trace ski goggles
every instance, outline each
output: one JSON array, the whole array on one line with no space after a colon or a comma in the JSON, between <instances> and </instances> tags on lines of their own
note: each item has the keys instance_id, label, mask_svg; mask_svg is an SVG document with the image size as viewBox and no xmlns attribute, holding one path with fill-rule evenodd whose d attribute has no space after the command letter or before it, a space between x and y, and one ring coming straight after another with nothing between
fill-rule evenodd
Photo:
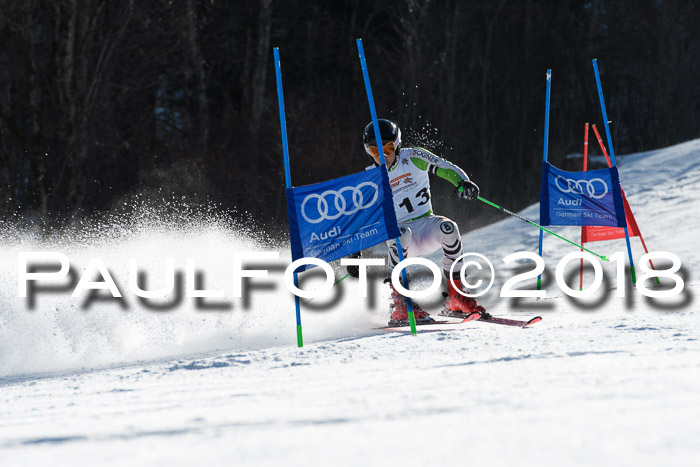
<instances>
[{"instance_id":1,"label":"ski goggles","mask_svg":"<svg viewBox=\"0 0 700 467\"><path fill-rule=\"evenodd\" d=\"M383 145L383 150L384 154L389 154L395 151L395 147L393 142L389 142ZM378 147L375 145L371 145L367 147L367 148L369 152L372 156L377 157L379 156Z\"/></svg>"}]
</instances>

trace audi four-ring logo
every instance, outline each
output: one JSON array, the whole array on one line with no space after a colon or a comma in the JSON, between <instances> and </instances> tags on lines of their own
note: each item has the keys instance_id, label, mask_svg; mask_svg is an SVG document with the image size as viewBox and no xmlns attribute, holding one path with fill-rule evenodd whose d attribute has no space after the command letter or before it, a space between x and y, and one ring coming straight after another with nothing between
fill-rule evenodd
<instances>
[{"instance_id":1,"label":"audi four-ring logo","mask_svg":"<svg viewBox=\"0 0 700 467\"><path fill-rule=\"evenodd\" d=\"M346 186L337 191L333 190L328 190L320 194L313 193L305 197L301 205L301 214L306 221L312 224L320 223L325 220L333 220L338 218L342 215L350 215L360 210L369 208L376 202L379 196L379 187L374 183L367 181L355 186ZM319 217L315 218L309 217L306 212L307 203L312 199L316 199L316 210ZM374 195L367 203L361 189L366 186L371 187L374 191ZM331 194L333 197L333 203L338 213L333 214L329 214L329 205L327 199ZM352 192L352 205L349 210L348 202L344 196L345 192Z\"/></svg>"},{"instance_id":2,"label":"audi four-ring logo","mask_svg":"<svg viewBox=\"0 0 700 467\"><path fill-rule=\"evenodd\" d=\"M608 186L604 180L600 178L595 178L588 180L578 180L568 179L558 175L555 178L555 184L561 193L572 193L586 194L590 197L596 199L603 198L608 192ZM562 180L565 185L564 187L560 186L560 180ZM585 193L583 188L585 185Z\"/></svg>"}]
</instances>

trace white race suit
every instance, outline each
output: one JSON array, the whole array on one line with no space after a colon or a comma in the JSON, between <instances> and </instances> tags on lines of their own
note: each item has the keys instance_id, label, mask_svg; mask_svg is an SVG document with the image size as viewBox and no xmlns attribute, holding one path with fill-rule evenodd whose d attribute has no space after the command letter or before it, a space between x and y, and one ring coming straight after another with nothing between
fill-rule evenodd
<instances>
[{"instance_id":1,"label":"white race suit","mask_svg":"<svg viewBox=\"0 0 700 467\"><path fill-rule=\"evenodd\" d=\"M433 214L430 189L429 172L447 180L457 187L460 181L469 179L465 172L455 165L423 148L402 148L397 152L395 162L388 170L396 214L401 232L401 244L405 258L428 254L442 247L443 252L443 268L447 277L453 263L462 253L462 244L459 229L455 222L447 218ZM399 261L395 238L387 242L389 249L388 271L389 276Z\"/></svg>"}]
</instances>

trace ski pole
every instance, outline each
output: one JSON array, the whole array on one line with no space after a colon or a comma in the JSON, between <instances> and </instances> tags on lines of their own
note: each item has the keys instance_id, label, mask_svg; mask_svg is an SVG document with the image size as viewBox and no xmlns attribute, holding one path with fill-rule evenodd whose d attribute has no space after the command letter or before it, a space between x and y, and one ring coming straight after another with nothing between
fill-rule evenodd
<instances>
[{"instance_id":1,"label":"ski pole","mask_svg":"<svg viewBox=\"0 0 700 467\"><path fill-rule=\"evenodd\" d=\"M333 286L337 285L339 283L351 275L349 273L339 279L333 283ZM303 303L305 304L310 302L314 300L317 297L315 297L304 301Z\"/></svg>"},{"instance_id":2,"label":"ski pole","mask_svg":"<svg viewBox=\"0 0 700 467\"><path fill-rule=\"evenodd\" d=\"M543 231L551 234L573 245L578 247L587 252L590 253L604 261L609 261L606 256L603 256L593 252L576 243L561 236L549 230L530 220L504 208L490 201L478 196L477 199L508 214L526 222L538 228Z\"/></svg>"},{"instance_id":3,"label":"ski pole","mask_svg":"<svg viewBox=\"0 0 700 467\"><path fill-rule=\"evenodd\" d=\"M348 272L347 274L339 279L335 282L334 282L333 286L337 285L339 283L343 280L347 278L350 274Z\"/></svg>"}]
</instances>

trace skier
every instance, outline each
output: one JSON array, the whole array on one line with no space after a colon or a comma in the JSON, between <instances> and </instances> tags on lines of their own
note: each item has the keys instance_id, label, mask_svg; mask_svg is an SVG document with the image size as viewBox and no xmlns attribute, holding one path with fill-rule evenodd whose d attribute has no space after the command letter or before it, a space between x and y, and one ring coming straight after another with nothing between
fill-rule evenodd
<instances>
[{"instance_id":1,"label":"skier","mask_svg":"<svg viewBox=\"0 0 700 467\"><path fill-rule=\"evenodd\" d=\"M457 289L465 291L459 277L459 264L454 267L453 282L449 280L450 269L456 259L462 255L462 241L457 223L445 217L436 215L432 211L429 172L453 183L459 197L466 200L475 200L479 194L479 187L472 182L463 170L450 162L422 148L401 148L401 132L398 126L389 120L379 118L378 123L394 201L394 205L401 233L401 242L404 258L428 254L439 248L443 250L443 269L449 286L443 313L454 316L466 315L475 311L485 314L485 309L477 304L475 299L460 294ZM393 308L390 325L403 324L408 320L408 311L405 298L397 292L389 280ZM368 169L381 164L373 125L371 121L364 129L363 141L365 149L375 165L366 168ZM388 278L399 261L396 239L388 241ZM414 302L413 309L416 322L428 322L433 319ZM359 277L359 266L347 266L348 274Z\"/></svg>"}]
</instances>

